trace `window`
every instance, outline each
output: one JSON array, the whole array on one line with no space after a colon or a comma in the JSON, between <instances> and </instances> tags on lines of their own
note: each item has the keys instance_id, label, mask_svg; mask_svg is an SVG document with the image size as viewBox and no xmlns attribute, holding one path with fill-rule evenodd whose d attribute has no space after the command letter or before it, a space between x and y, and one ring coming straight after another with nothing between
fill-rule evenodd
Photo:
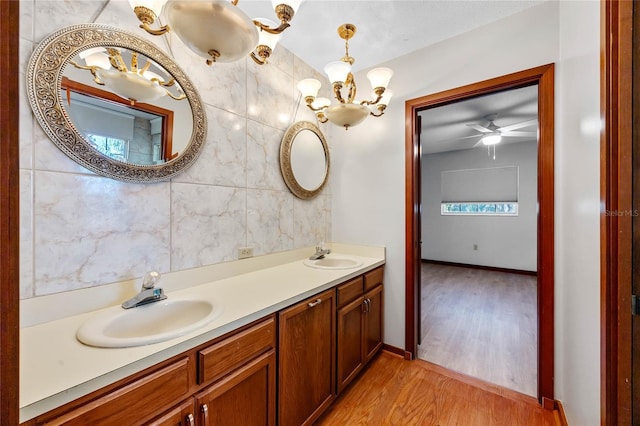
<instances>
[{"instance_id":1,"label":"window","mask_svg":"<svg viewBox=\"0 0 640 426\"><path fill-rule=\"evenodd\" d=\"M476 215L499 216L518 216L518 202L443 202L441 205L441 215Z\"/></svg>"},{"instance_id":2,"label":"window","mask_svg":"<svg viewBox=\"0 0 640 426\"><path fill-rule=\"evenodd\" d=\"M87 137L91 145L101 153L111 158L121 161L126 162L128 157L128 151L129 141L122 139L108 137L89 133Z\"/></svg>"}]
</instances>

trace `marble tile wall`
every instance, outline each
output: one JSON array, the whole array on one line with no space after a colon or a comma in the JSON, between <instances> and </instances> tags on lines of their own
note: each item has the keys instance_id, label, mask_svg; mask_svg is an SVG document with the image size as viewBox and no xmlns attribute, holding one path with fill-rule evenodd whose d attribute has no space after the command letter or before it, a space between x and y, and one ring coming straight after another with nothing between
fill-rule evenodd
<instances>
[{"instance_id":1,"label":"marble tile wall","mask_svg":"<svg viewBox=\"0 0 640 426\"><path fill-rule=\"evenodd\" d=\"M289 192L280 174L279 145L285 130L295 120L316 120L299 99L295 85L298 80L311 76L324 78L282 46L277 47L268 66L257 66L250 59L207 67L202 59L191 53L175 36L153 37L140 30L126 0L21 0L20 45L20 74L23 82L31 51L50 33L67 25L91 22L113 25L156 43L179 63L197 87L204 103L208 121L208 134L203 153L192 167L170 181L154 184L130 184L98 176L76 164L54 146L33 118L24 87L21 94L20 110L21 267L20 286L22 299L105 284L140 277L148 270L174 271L234 260L240 247L253 247L256 256L313 245L320 241L329 241L331 234L330 183L321 195L310 201L299 200Z\"/></svg>"}]
</instances>

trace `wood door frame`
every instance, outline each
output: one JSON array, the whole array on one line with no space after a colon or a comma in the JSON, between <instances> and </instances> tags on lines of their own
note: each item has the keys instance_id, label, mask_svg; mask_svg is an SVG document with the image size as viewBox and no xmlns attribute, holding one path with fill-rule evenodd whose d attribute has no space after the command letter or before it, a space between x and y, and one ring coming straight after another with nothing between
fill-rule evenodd
<instances>
[{"instance_id":1,"label":"wood door frame","mask_svg":"<svg viewBox=\"0 0 640 426\"><path fill-rule=\"evenodd\" d=\"M414 233L415 226L420 220L420 198L415 193L420 166L420 149L418 140L414 135L416 116L419 111L473 97L538 84L538 108L539 130L538 157L538 215L537 224L538 236L537 257L538 281L538 398L545 406L554 400L554 63L542 66L406 101L405 106L406 193L405 268L406 287L405 318L405 351L412 355L417 353L417 311L417 298L419 282L415 278L417 269L421 266L414 261L421 236Z\"/></svg>"},{"instance_id":2,"label":"wood door frame","mask_svg":"<svg viewBox=\"0 0 640 426\"><path fill-rule=\"evenodd\" d=\"M0 1L0 76L4 93L0 98L0 200L0 278L0 354L0 416L2 425L17 425L19 421L19 245L19 103L20 98L18 64L19 58L19 0Z\"/></svg>"},{"instance_id":3,"label":"wood door frame","mask_svg":"<svg viewBox=\"0 0 640 426\"><path fill-rule=\"evenodd\" d=\"M601 156L600 181L601 207L600 230L601 254L601 425L632 424L632 390L631 385L632 363L631 341L632 243L632 216L606 214L613 211L620 212L631 211L633 207L632 191L633 161L632 117L633 97L632 91L633 13L633 2L621 1L601 1L601 116L604 120L604 127L601 134Z\"/></svg>"}]
</instances>

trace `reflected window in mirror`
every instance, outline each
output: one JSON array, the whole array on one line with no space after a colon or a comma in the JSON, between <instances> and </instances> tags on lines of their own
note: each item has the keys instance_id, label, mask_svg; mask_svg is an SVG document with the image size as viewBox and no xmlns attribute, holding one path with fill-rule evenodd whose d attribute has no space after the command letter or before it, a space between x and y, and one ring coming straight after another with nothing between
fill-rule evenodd
<instances>
[{"instance_id":1,"label":"reflected window in mirror","mask_svg":"<svg viewBox=\"0 0 640 426\"><path fill-rule=\"evenodd\" d=\"M177 157L179 153L173 151L173 133L174 111L154 105L138 102L132 105L126 100L110 92L63 77L61 85L62 97L68 112L79 132L85 136L92 147L110 158L128 163L143 165L161 164Z\"/></svg>"}]
</instances>

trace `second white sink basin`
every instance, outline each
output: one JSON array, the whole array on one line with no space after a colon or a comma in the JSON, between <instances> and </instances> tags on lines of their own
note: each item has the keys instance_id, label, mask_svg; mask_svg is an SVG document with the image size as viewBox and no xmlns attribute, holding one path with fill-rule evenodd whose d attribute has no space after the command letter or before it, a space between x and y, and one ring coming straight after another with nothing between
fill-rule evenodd
<instances>
[{"instance_id":1,"label":"second white sink basin","mask_svg":"<svg viewBox=\"0 0 640 426\"><path fill-rule=\"evenodd\" d=\"M364 263L358 259L340 255L334 255L328 254L324 258L315 260L305 259L304 264L310 267L321 269L348 269L355 268L360 266Z\"/></svg>"},{"instance_id":2,"label":"second white sink basin","mask_svg":"<svg viewBox=\"0 0 640 426\"><path fill-rule=\"evenodd\" d=\"M169 299L129 309L124 309L119 306L110 308L88 319L77 331L76 336L79 341L90 346L103 347L129 347L146 345L172 339L203 327L219 316L223 311L222 306L204 300L181 298Z\"/></svg>"}]
</instances>

